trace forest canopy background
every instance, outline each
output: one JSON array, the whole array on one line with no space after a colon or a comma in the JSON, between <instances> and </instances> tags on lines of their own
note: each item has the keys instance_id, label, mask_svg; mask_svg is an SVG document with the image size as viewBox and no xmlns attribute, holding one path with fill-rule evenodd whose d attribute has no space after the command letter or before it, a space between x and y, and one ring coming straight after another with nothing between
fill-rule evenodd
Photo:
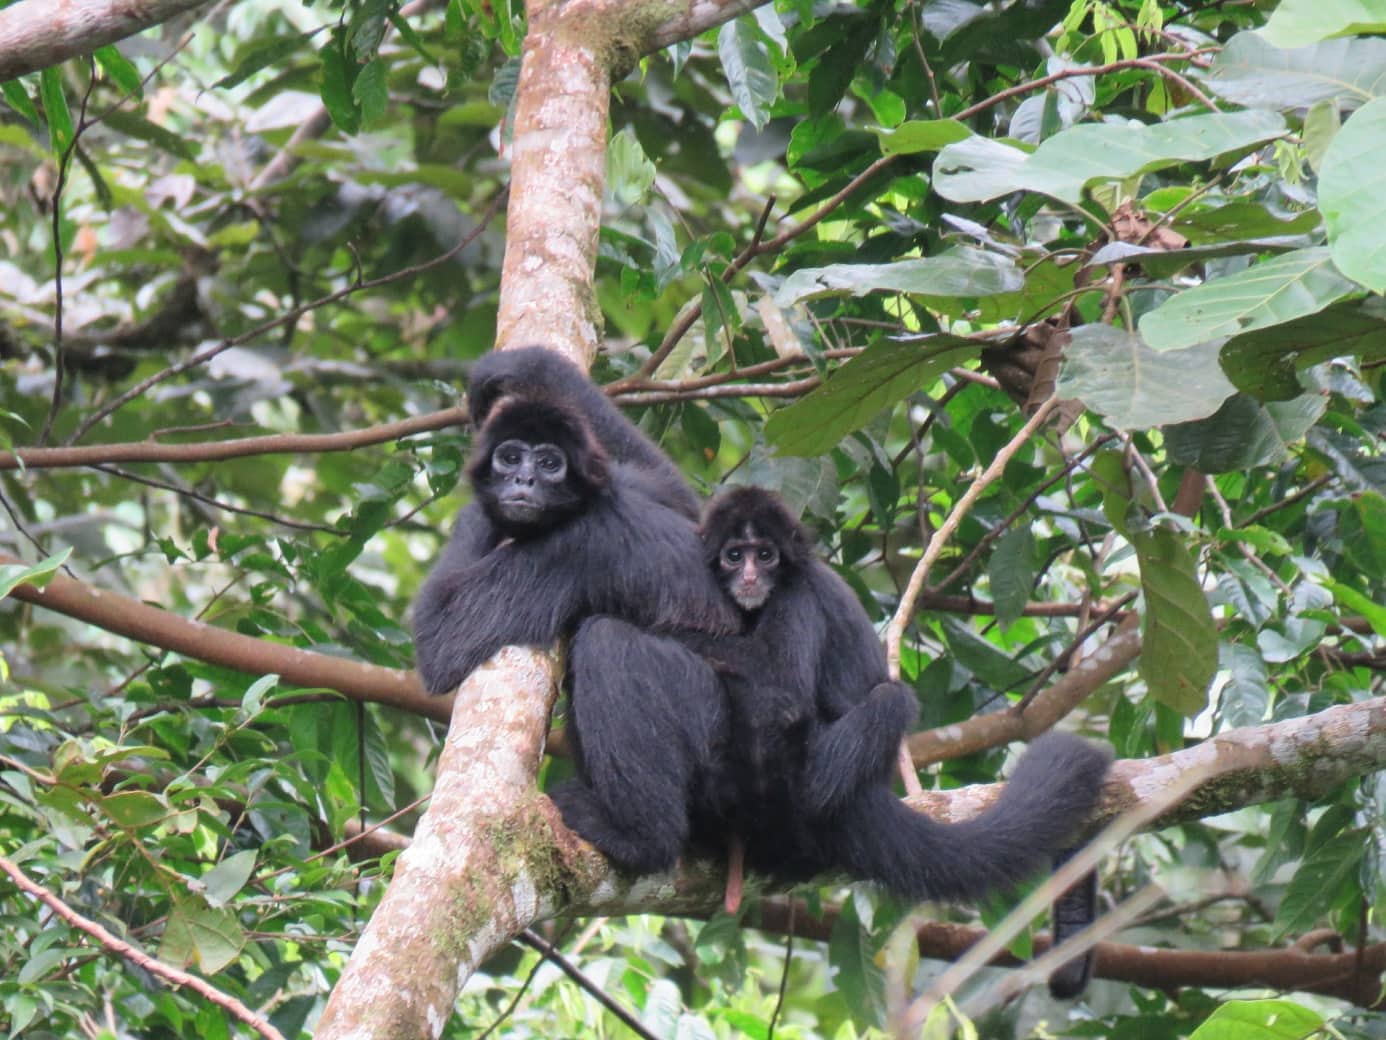
<instances>
[{"instance_id":1,"label":"forest canopy background","mask_svg":"<svg viewBox=\"0 0 1386 1040\"><path fill-rule=\"evenodd\" d=\"M999 1000L1004 971L983 974L969 1012L998 1037L1045 1020L1053 1033L1184 1037L1203 1027L1380 1034L1382 710L1386 625L1385 288L1386 22L1370 3L937 2L779 3L693 25L646 9L612 92L598 235L593 225L591 304L566 307L551 336L575 358L602 344L592 371L701 488L757 482L786 496L883 629L895 618L900 669L921 695L913 757L937 792L1003 776L1008 743L1057 724L1111 743L1121 762L1110 807L1126 807L1197 756L1212 775L1170 827L1125 841L1103 865L1111 904L1158 880L1166 897L1107 946L1086 1005ZM381 831L343 848L365 821L408 835L431 785L447 704L423 700L412 674L407 608L467 493L459 475L470 441L457 400L470 362L507 334L506 236L527 198L509 192L525 12L505 1L204 4L140 35L91 42L0 0L0 40L53 38L0 50L0 573L0 857L132 948L193 971L289 1036L311 1033L402 844ZM737 929L726 919L564 917L545 932L571 968L661 1036L860 1036L891 1021L998 908L935 911L936 927L871 894L827 888L794 905L772 892ZM255 1025L193 990L154 984L144 968L0 881L0 1025L19 1035L230 1035ZM504 1014L506 1035L577 1035L618 1026L603 1006L531 942L493 956L465 990L445 1035L475 1036ZM1010 456L924 571L920 554L989 462ZM1061 403L1037 436L1016 438L1028 415L1054 393ZM592 182L559 168L547 190L579 196ZM782 933L801 934L781 995ZM685 910L651 896L639 910ZM572 768L551 756L543 780Z\"/></svg>"}]
</instances>

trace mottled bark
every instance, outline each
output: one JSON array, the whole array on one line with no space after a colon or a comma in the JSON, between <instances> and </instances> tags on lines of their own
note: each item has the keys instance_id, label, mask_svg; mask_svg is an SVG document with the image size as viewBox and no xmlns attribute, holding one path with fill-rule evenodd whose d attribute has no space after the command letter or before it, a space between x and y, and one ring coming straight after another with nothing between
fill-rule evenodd
<instances>
[{"instance_id":1,"label":"mottled bark","mask_svg":"<svg viewBox=\"0 0 1386 1040\"><path fill-rule=\"evenodd\" d=\"M0 82L54 65L73 57L90 53L103 46L143 31L182 13L206 5L210 0L144 0L138 3L121 0L22 0L0 12Z\"/></svg>"},{"instance_id":2,"label":"mottled bark","mask_svg":"<svg viewBox=\"0 0 1386 1040\"><path fill-rule=\"evenodd\" d=\"M549 824L552 809L534 786L547 717L554 697L552 656L508 647L466 680L458 691L430 805L408 850L399 858L393 880L353 952L314 1034L319 1039L438 1036L451 1014L458 989L479 962L538 917L553 912L557 891L546 862L556 841ZM547 691L540 711L515 689Z\"/></svg>"}]
</instances>

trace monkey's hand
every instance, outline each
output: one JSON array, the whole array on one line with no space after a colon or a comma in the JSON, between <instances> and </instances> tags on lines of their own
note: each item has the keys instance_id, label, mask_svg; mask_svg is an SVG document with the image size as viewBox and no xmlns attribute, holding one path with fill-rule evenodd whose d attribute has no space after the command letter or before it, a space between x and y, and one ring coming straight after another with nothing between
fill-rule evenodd
<instances>
[{"instance_id":1,"label":"monkey's hand","mask_svg":"<svg viewBox=\"0 0 1386 1040\"><path fill-rule=\"evenodd\" d=\"M471 420L475 427L482 423L502 397L569 396L587 383L586 376L562 356L543 347L533 346L490 352L478 360L471 369L468 387L468 401Z\"/></svg>"}]
</instances>

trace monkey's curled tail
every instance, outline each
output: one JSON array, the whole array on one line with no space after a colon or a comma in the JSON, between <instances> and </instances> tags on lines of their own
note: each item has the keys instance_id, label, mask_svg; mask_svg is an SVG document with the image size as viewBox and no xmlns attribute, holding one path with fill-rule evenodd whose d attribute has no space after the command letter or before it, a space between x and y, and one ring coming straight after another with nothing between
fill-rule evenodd
<instances>
[{"instance_id":1,"label":"monkey's curled tail","mask_svg":"<svg viewBox=\"0 0 1386 1040\"><path fill-rule=\"evenodd\" d=\"M985 894L1006 889L1050 867L1051 857L1071 842L1094 807L1111 760L1108 750L1068 734L1047 734L1032 742L996 803L979 817L957 824L943 824L909 808L882 785L872 785L854 805L840 835L842 864L854 877L874 881L907 900L973 900Z\"/></svg>"}]
</instances>

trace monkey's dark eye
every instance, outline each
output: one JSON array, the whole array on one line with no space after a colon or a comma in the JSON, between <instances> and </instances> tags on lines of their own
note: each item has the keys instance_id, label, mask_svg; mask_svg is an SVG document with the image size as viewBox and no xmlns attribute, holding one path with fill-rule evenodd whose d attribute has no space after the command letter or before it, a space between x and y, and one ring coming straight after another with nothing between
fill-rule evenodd
<instances>
[{"instance_id":1,"label":"monkey's dark eye","mask_svg":"<svg viewBox=\"0 0 1386 1040\"><path fill-rule=\"evenodd\" d=\"M741 563L743 556L743 551L738 548L725 550L724 557L729 563Z\"/></svg>"},{"instance_id":2,"label":"monkey's dark eye","mask_svg":"<svg viewBox=\"0 0 1386 1040\"><path fill-rule=\"evenodd\" d=\"M774 559L775 554L773 550L769 548L761 548L757 553L757 559L761 562L770 562Z\"/></svg>"},{"instance_id":3,"label":"monkey's dark eye","mask_svg":"<svg viewBox=\"0 0 1386 1040\"><path fill-rule=\"evenodd\" d=\"M541 469L550 473L559 471L562 467L563 461L558 455L546 453L539 458L539 465Z\"/></svg>"}]
</instances>

